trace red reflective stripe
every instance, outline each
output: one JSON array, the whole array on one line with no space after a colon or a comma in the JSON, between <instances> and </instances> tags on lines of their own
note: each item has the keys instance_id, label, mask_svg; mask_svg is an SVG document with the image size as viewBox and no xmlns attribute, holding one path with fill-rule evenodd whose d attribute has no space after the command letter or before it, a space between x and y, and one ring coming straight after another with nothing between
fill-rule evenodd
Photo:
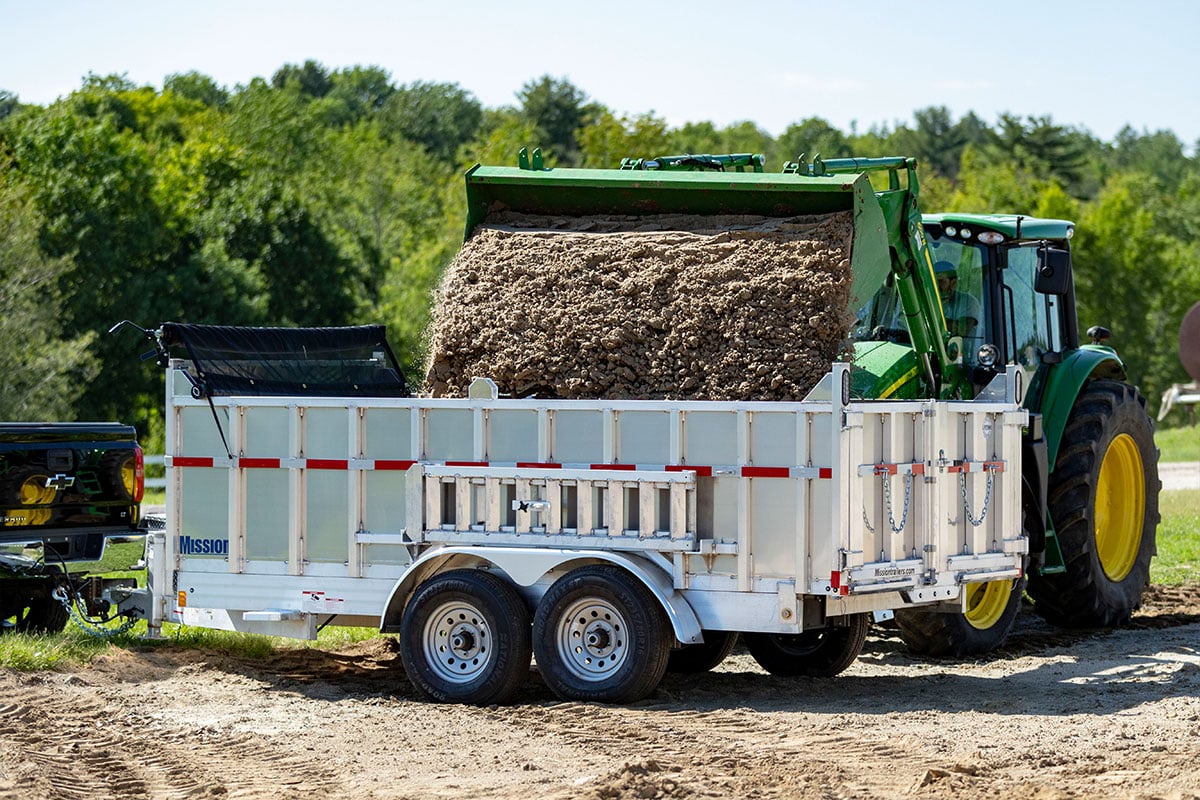
<instances>
[{"instance_id":1,"label":"red reflective stripe","mask_svg":"<svg viewBox=\"0 0 1200 800\"><path fill-rule=\"evenodd\" d=\"M307 459L306 466L309 469L324 470L348 470L348 460L342 459Z\"/></svg>"},{"instance_id":2,"label":"red reflective stripe","mask_svg":"<svg viewBox=\"0 0 1200 800\"><path fill-rule=\"evenodd\" d=\"M898 473L897 464L883 464L882 463L874 465L874 475L894 475Z\"/></svg>"},{"instance_id":3,"label":"red reflective stripe","mask_svg":"<svg viewBox=\"0 0 1200 800\"><path fill-rule=\"evenodd\" d=\"M446 461L443 466L450 467L485 467L489 466L489 462L485 461Z\"/></svg>"},{"instance_id":4,"label":"red reflective stripe","mask_svg":"<svg viewBox=\"0 0 1200 800\"><path fill-rule=\"evenodd\" d=\"M209 468L213 467L214 461L213 457L191 457L177 456L172 459L172 466L177 467L205 467Z\"/></svg>"},{"instance_id":5,"label":"red reflective stripe","mask_svg":"<svg viewBox=\"0 0 1200 800\"><path fill-rule=\"evenodd\" d=\"M683 472L690 471L695 472L698 477L711 477L713 472L713 466L675 465L666 465L665 470L669 472Z\"/></svg>"},{"instance_id":6,"label":"red reflective stripe","mask_svg":"<svg viewBox=\"0 0 1200 800\"><path fill-rule=\"evenodd\" d=\"M759 467L747 466L741 468L741 473L743 477L750 478L786 478L790 477L790 469L786 467Z\"/></svg>"},{"instance_id":7,"label":"red reflective stripe","mask_svg":"<svg viewBox=\"0 0 1200 800\"><path fill-rule=\"evenodd\" d=\"M983 467L986 472L988 470L998 472L1004 472L1004 461L990 461L984 463Z\"/></svg>"},{"instance_id":8,"label":"red reflective stripe","mask_svg":"<svg viewBox=\"0 0 1200 800\"><path fill-rule=\"evenodd\" d=\"M832 479L832 468L820 468L818 472L819 479Z\"/></svg>"},{"instance_id":9,"label":"red reflective stripe","mask_svg":"<svg viewBox=\"0 0 1200 800\"><path fill-rule=\"evenodd\" d=\"M276 458L248 458L244 457L237 460L238 466L242 468L280 468L280 459Z\"/></svg>"},{"instance_id":10,"label":"red reflective stripe","mask_svg":"<svg viewBox=\"0 0 1200 800\"><path fill-rule=\"evenodd\" d=\"M547 463L533 462L516 462L516 468L537 469L562 469L562 463L545 462Z\"/></svg>"},{"instance_id":11,"label":"red reflective stripe","mask_svg":"<svg viewBox=\"0 0 1200 800\"><path fill-rule=\"evenodd\" d=\"M917 475L925 475L925 467L924 463L913 463L911 466L911 470L912 474Z\"/></svg>"},{"instance_id":12,"label":"red reflective stripe","mask_svg":"<svg viewBox=\"0 0 1200 800\"><path fill-rule=\"evenodd\" d=\"M418 462L411 460L374 460L374 470L389 470L406 471Z\"/></svg>"},{"instance_id":13,"label":"red reflective stripe","mask_svg":"<svg viewBox=\"0 0 1200 800\"><path fill-rule=\"evenodd\" d=\"M607 470L630 471L636 471L636 465L630 464L591 464L590 468L594 470Z\"/></svg>"}]
</instances>

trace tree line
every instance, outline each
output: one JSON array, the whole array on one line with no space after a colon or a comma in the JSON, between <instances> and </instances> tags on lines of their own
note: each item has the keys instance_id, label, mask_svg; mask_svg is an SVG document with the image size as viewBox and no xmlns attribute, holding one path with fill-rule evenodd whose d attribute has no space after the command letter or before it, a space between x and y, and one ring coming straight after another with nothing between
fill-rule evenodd
<instances>
[{"instance_id":1,"label":"tree line","mask_svg":"<svg viewBox=\"0 0 1200 800\"><path fill-rule=\"evenodd\" d=\"M762 152L770 170L800 156L916 156L925 210L1019 213L1076 220L1074 248L1080 325L1104 324L1115 332L1112 341L1149 398L1185 376L1174 346L1181 316L1200 296L1200 162L1172 132L1124 129L1110 142L1044 117L1001 116L992 124L971 113L956 119L942 106L916 110L911 121L844 132L817 116L798 120L776 138L750 121L724 126L702 121L672 127L654 113L618 114L566 80L546 75L522 85L513 105L490 109L457 83L399 83L377 66L331 70L311 60L231 89L196 71L167 76L161 89L136 85L123 76L87 75L79 89L47 106L32 105L0 90L0 419L116 419L131 422L153 443L161 442L161 377L137 358L139 342L104 332L122 318L153 327L164 321L251 325L343 325L383 321L410 378L421 377L431 291L461 242L465 213L462 174L472 163L513 164L519 147L540 145L550 166L616 167L623 157L691 153Z\"/></svg>"}]
</instances>

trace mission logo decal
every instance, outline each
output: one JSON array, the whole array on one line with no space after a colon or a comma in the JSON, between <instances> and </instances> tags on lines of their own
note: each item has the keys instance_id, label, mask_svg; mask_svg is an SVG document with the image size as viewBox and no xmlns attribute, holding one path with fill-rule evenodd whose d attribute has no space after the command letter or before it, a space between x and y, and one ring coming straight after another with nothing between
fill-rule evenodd
<instances>
[{"instance_id":1,"label":"mission logo decal","mask_svg":"<svg viewBox=\"0 0 1200 800\"><path fill-rule=\"evenodd\" d=\"M179 544L178 551L180 555L189 556L228 556L228 539L196 538L184 535L179 537Z\"/></svg>"}]
</instances>

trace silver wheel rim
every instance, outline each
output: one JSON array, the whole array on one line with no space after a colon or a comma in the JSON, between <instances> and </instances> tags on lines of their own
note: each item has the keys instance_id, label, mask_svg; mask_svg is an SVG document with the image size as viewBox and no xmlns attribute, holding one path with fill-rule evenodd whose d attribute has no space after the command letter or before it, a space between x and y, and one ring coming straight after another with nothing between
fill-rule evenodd
<instances>
[{"instance_id":1,"label":"silver wheel rim","mask_svg":"<svg viewBox=\"0 0 1200 800\"><path fill-rule=\"evenodd\" d=\"M559 659L574 676L585 681L602 681L617 672L625 662L629 652L629 630L625 618L611 603L597 598L587 598L572 603L560 618L556 640Z\"/></svg>"},{"instance_id":2,"label":"silver wheel rim","mask_svg":"<svg viewBox=\"0 0 1200 800\"><path fill-rule=\"evenodd\" d=\"M457 600L443 603L429 617L424 628L422 640L426 662L439 678L449 683L464 684L473 681L486 671L492 658L491 631L486 619L479 609L466 601Z\"/></svg>"}]
</instances>

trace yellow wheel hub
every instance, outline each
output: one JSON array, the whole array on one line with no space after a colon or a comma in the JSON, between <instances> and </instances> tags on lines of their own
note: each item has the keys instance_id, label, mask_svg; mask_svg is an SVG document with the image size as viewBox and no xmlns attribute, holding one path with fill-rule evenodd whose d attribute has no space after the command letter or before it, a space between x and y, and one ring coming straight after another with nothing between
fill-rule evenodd
<instances>
[{"instance_id":1,"label":"yellow wheel hub","mask_svg":"<svg viewBox=\"0 0 1200 800\"><path fill-rule=\"evenodd\" d=\"M1136 563L1142 539L1145 510L1145 483L1142 459L1135 441L1127 434L1121 434L1112 441L1103 458L1097 486L1094 513L1096 547L1101 566L1106 576L1113 581L1124 580Z\"/></svg>"},{"instance_id":2,"label":"yellow wheel hub","mask_svg":"<svg viewBox=\"0 0 1200 800\"><path fill-rule=\"evenodd\" d=\"M998 623L1007 607L1016 582L1002 580L983 583L968 584L967 590L965 618L972 627L981 630L987 630Z\"/></svg>"}]
</instances>

